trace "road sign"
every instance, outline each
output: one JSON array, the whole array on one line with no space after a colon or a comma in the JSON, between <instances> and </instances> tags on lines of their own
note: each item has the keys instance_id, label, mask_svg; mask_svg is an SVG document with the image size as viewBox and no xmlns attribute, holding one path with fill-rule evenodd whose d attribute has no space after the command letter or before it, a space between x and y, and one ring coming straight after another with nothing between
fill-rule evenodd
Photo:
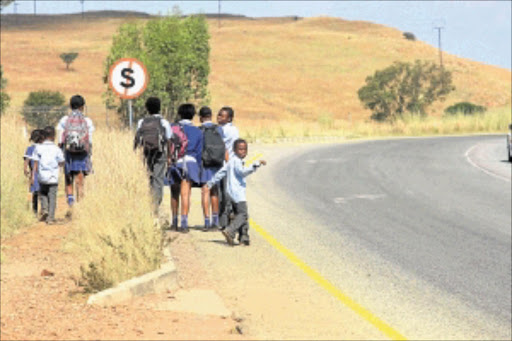
<instances>
[{"instance_id":1,"label":"road sign","mask_svg":"<svg viewBox=\"0 0 512 341\"><path fill-rule=\"evenodd\" d=\"M123 58L118 60L111 66L109 74L109 85L114 92L122 99L132 99L137 97L143 93L149 80L149 76L145 67L139 60L132 58Z\"/></svg>"}]
</instances>

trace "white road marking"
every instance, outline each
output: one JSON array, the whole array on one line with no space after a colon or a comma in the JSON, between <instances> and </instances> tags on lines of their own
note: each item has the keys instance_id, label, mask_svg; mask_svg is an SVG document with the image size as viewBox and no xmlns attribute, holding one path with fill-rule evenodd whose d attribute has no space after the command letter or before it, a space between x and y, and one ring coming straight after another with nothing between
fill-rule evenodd
<instances>
[{"instance_id":1,"label":"white road marking","mask_svg":"<svg viewBox=\"0 0 512 341\"><path fill-rule=\"evenodd\" d=\"M507 182L508 182L512 181L508 178L492 172L482 167L477 164L470 158L470 154L472 150L478 146L478 144L476 144L468 149L465 154L465 156L467 160L471 165L487 174L499 179L503 180Z\"/></svg>"},{"instance_id":2,"label":"white road marking","mask_svg":"<svg viewBox=\"0 0 512 341\"><path fill-rule=\"evenodd\" d=\"M381 199L387 196L383 194L359 194L351 197L346 198L342 197L337 197L333 199L334 203L337 204L344 204L348 202L350 200L358 199L371 200Z\"/></svg>"}]
</instances>

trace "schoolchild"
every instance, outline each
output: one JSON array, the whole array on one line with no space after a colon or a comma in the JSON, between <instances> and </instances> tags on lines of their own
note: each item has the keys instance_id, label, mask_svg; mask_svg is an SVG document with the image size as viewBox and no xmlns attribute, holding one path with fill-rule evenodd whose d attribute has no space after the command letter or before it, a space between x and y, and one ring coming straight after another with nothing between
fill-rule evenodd
<instances>
[{"instance_id":1,"label":"schoolchild","mask_svg":"<svg viewBox=\"0 0 512 341\"><path fill-rule=\"evenodd\" d=\"M161 106L161 102L159 98L155 97L150 97L146 100L145 107L150 115L138 121L137 129L134 142L134 148L139 146L143 147L144 158L149 174L149 181L152 193L154 212L156 216L158 213L158 209L162 201L165 175L170 156L169 151L172 134L169 122L160 115Z\"/></svg>"},{"instance_id":2,"label":"schoolchild","mask_svg":"<svg viewBox=\"0 0 512 341\"><path fill-rule=\"evenodd\" d=\"M23 157L24 161L24 173L29 180L30 185L29 190L32 194L32 209L36 215L38 211L38 200L39 184L36 176L34 182L31 181L34 177L34 166L33 153L37 145L41 144L45 138L43 129L36 129L32 131L29 142L30 140L34 143L27 148Z\"/></svg>"},{"instance_id":3,"label":"schoolchild","mask_svg":"<svg viewBox=\"0 0 512 341\"><path fill-rule=\"evenodd\" d=\"M67 202L70 207L74 204L75 200L79 201L84 194L83 190L85 177L92 171L92 136L95 129L91 119L85 116L85 99L80 95L76 95L71 97L70 101L71 113L61 118L57 126L58 136L58 143L64 149L65 161L64 171L65 175L65 189L67 197ZM74 185L76 182L76 200L74 194Z\"/></svg>"},{"instance_id":4,"label":"schoolchild","mask_svg":"<svg viewBox=\"0 0 512 341\"><path fill-rule=\"evenodd\" d=\"M203 133L203 145L201 173L202 195L202 204L204 219L204 224L203 231L215 230L219 228L219 207L218 184L209 189L206 184L223 165L226 158L226 151L223 139L223 132L221 127L212 122L212 112L210 108L205 106L199 110L199 115L201 124L200 128ZM210 199L211 201L211 220L210 217Z\"/></svg>"},{"instance_id":5,"label":"schoolchild","mask_svg":"<svg viewBox=\"0 0 512 341\"><path fill-rule=\"evenodd\" d=\"M193 185L200 186L200 171L203 141L203 135L199 128L192 125L192 120L196 113L195 106L189 103L179 105L178 112L179 120L177 124L181 127L188 140L187 147L184 156L178 159L170 168L168 174L169 178L168 180L171 187L171 194L172 228L184 233L189 232L188 219L191 189ZM178 209L181 196L181 223L178 229Z\"/></svg>"},{"instance_id":6,"label":"schoolchild","mask_svg":"<svg viewBox=\"0 0 512 341\"><path fill-rule=\"evenodd\" d=\"M36 146L33 153L34 167L32 182L34 184L37 178L40 187L39 194L41 205L41 221L45 220L47 224L55 224L55 216L59 171L59 167L64 166L65 159L62 150L54 143L55 137L55 129L51 125L44 128L45 141L41 144Z\"/></svg>"},{"instance_id":7,"label":"schoolchild","mask_svg":"<svg viewBox=\"0 0 512 341\"><path fill-rule=\"evenodd\" d=\"M266 161L262 160L258 161L245 168L243 159L246 157L248 149L247 141L238 138L234 143L233 147L234 151L234 156L228 162L228 163L219 170L212 179L207 182L207 185L210 189L222 179L226 177L226 193L230 196L233 206L234 218L226 228L221 230L229 245L233 247L237 232L240 245L250 245L250 241L248 231L249 227L248 218L248 212L246 194L246 177L256 171L259 166L266 165Z\"/></svg>"},{"instance_id":8,"label":"schoolchild","mask_svg":"<svg viewBox=\"0 0 512 341\"><path fill-rule=\"evenodd\" d=\"M225 106L220 109L217 116L217 123L222 127L223 131L224 141L227 152L227 161L234 156L233 145L235 140L239 139L239 130L233 125L234 115L234 111L230 106ZM229 217L232 211L232 205L229 197L226 193L226 184L224 179L218 186L219 196L219 210L220 214L219 223L222 229L229 224Z\"/></svg>"}]
</instances>

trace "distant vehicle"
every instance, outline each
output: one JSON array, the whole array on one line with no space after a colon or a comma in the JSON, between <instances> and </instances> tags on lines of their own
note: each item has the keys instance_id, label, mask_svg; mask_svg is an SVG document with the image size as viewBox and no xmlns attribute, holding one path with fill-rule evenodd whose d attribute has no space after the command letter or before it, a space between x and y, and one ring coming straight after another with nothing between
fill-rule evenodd
<instances>
[{"instance_id":1,"label":"distant vehicle","mask_svg":"<svg viewBox=\"0 0 512 341\"><path fill-rule=\"evenodd\" d=\"M512 162L512 124L509 124L509 130L507 136L507 143L508 157L508 161L511 162Z\"/></svg>"}]
</instances>

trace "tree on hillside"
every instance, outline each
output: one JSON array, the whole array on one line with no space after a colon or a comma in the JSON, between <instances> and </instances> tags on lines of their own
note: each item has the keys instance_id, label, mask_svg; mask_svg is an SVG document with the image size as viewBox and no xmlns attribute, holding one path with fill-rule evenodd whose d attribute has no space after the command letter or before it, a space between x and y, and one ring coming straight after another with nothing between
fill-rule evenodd
<instances>
[{"instance_id":1,"label":"tree on hillside","mask_svg":"<svg viewBox=\"0 0 512 341\"><path fill-rule=\"evenodd\" d=\"M2 115L5 109L9 106L10 98L4 91L4 89L7 83L7 81L3 76L3 70L1 64L0 67L0 116Z\"/></svg>"},{"instance_id":2,"label":"tree on hillside","mask_svg":"<svg viewBox=\"0 0 512 341\"><path fill-rule=\"evenodd\" d=\"M423 62L417 59L413 64L404 62L396 62L385 69L376 71L374 75L366 77L366 85L358 90L358 95L365 108L371 109L373 113L371 118L377 120L394 120L400 117L407 112L421 116L426 115L426 108L434 102L438 100L444 100L446 95L455 89L452 83L451 73L443 68L432 62Z\"/></svg>"},{"instance_id":3,"label":"tree on hillside","mask_svg":"<svg viewBox=\"0 0 512 341\"><path fill-rule=\"evenodd\" d=\"M66 63L66 69L69 70L69 65L77 58L79 54L75 52L67 52L69 53L64 53L60 54L60 58Z\"/></svg>"},{"instance_id":4,"label":"tree on hillside","mask_svg":"<svg viewBox=\"0 0 512 341\"><path fill-rule=\"evenodd\" d=\"M150 80L145 92L134 101L134 113L135 119L143 114L145 99L150 96L158 96L162 102L162 114L169 119L173 119L176 113L178 105L185 102L191 102L201 106L210 102L207 88L209 71L209 36L205 16L190 16L184 19L176 13L171 16L150 20L144 26L133 23L129 23L122 25L114 36L110 52L105 62L104 75L104 82L107 83L110 66L117 60L121 58L135 58L140 60L145 66L150 76ZM125 112L126 101L118 102L110 87L104 95L107 106L117 106L119 114Z\"/></svg>"},{"instance_id":5,"label":"tree on hillside","mask_svg":"<svg viewBox=\"0 0 512 341\"><path fill-rule=\"evenodd\" d=\"M60 118L67 113L67 106L65 106L65 99L63 94L57 91L42 90L42 91L31 92L24 102L22 113L28 125L37 128L42 128L48 125L55 126Z\"/></svg>"}]
</instances>

